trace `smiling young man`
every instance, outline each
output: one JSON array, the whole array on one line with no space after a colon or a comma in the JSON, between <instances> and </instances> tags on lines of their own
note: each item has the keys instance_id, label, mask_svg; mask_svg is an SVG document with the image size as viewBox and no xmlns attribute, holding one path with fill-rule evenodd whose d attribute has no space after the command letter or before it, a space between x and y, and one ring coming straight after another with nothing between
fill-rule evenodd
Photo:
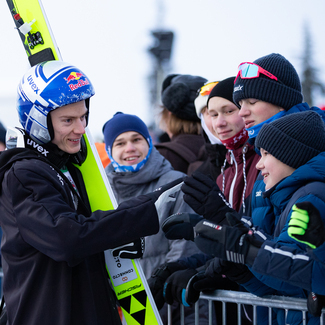
<instances>
[{"instance_id":1,"label":"smiling young man","mask_svg":"<svg viewBox=\"0 0 325 325\"><path fill-rule=\"evenodd\" d=\"M115 140L113 145L114 153L115 160L120 164L125 165L133 165L138 163L144 159L147 155L149 150L149 146L146 140L141 135L136 132L129 131L131 132L126 132L121 135Z\"/></svg>"},{"instance_id":2,"label":"smiling young man","mask_svg":"<svg viewBox=\"0 0 325 325\"><path fill-rule=\"evenodd\" d=\"M85 132L87 121L88 110L84 100L78 102L67 105L54 110L51 113L51 118L53 129L55 130L54 137L52 141L53 144L57 145L58 148L65 152L70 154L74 154L81 150L81 145L82 137Z\"/></svg>"},{"instance_id":3,"label":"smiling young man","mask_svg":"<svg viewBox=\"0 0 325 325\"><path fill-rule=\"evenodd\" d=\"M161 191L135 198L120 205L116 210L106 211L91 211L82 176L75 164L83 164L86 155L83 137L88 120L89 100L94 94L93 86L87 76L76 67L61 61L49 61L36 65L26 72L19 84L17 107L25 144L25 148L13 148L0 153L0 176L1 182L0 205L0 222L3 233L1 248L4 277L3 290L7 308L8 324L14 325L45 324L49 325L66 324L102 325L107 324L121 325L116 306L116 298L110 286L103 251L132 242L139 241L141 237L157 233L159 229L158 215L154 203ZM78 80L70 78L78 74Z\"/></svg>"}]
</instances>

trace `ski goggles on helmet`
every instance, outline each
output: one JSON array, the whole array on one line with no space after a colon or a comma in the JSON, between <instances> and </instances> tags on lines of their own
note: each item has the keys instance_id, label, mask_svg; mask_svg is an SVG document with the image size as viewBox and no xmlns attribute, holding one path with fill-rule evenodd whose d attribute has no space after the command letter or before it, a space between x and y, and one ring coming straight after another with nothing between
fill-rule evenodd
<instances>
[{"instance_id":1,"label":"ski goggles on helmet","mask_svg":"<svg viewBox=\"0 0 325 325\"><path fill-rule=\"evenodd\" d=\"M217 83L218 85L218 81L214 82L211 82L207 83L200 88L197 92L197 96L199 95L204 96L209 95L211 91L214 87Z\"/></svg>"},{"instance_id":2,"label":"ski goggles on helmet","mask_svg":"<svg viewBox=\"0 0 325 325\"><path fill-rule=\"evenodd\" d=\"M275 76L266 70L259 66L254 63L248 62L242 62L238 67L238 73L235 79L234 83L235 83L239 75L243 79L249 79L258 78L260 74L261 73L270 78L271 79L278 81L281 83L276 76Z\"/></svg>"}]
</instances>

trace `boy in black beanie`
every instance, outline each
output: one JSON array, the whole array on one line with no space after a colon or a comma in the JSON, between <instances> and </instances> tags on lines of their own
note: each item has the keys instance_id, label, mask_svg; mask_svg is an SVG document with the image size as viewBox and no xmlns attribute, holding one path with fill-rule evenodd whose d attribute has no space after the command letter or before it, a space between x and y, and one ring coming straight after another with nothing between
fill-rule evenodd
<instances>
[{"instance_id":1,"label":"boy in black beanie","mask_svg":"<svg viewBox=\"0 0 325 325\"><path fill-rule=\"evenodd\" d=\"M325 113L316 107L309 107L307 103L303 103L303 96L301 90L301 85L298 74L293 66L286 58L279 54L273 53L255 60L252 64L245 62L239 65L237 77L235 81L233 95L234 102L241 108L239 114L244 119L245 125L249 135L249 142L253 144L260 130L265 123L269 123L289 114L293 113L309 111L309 110L316 111L322 118L325 122ZM250 208L246 211L246 215L251 216L255 224L262 225L264 229L268 234L272 235L274 231L274 220L273 209L270 205L269 201L264 199L261 193L265 192L265 185L261 174L257 179L250 197L247 198L246 204ZM278 142L281 148L284 142ZM263 214L264 220L260 219Z\"/></svg>"}]
</instances>

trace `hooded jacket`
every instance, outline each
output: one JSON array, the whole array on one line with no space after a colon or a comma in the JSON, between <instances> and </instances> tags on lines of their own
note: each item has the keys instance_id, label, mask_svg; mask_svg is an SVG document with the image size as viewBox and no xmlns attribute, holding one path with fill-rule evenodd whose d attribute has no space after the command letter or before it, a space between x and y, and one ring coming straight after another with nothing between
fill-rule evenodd
<instances>
[{"instance_id":1,"label":"hooded jacket","mask_svg":"<svg viewBox=\"0 0 325 325\"><path fill-rule=\"evenodd\" d=\"M307 252L306 245L294 240L287 234L288 224L291 217L291 208L287 215L281 217L282 213L286 213L286 207L295 193L299 191L300 194L292 205L299 202L308 201L312 203L320 211L325 211L325 195L324 191L319 191L318 182L325 183L325 172L324 168L325 160L325 153L321 153L296 170L290 175L263 194L263 196L267 196L273 208L274 214L274 227L284 218L285 222L284 226L279 229L278 233L273 235L272 243L266 242L260 250L251 270L252 270L255 276L243 286L251 292L259 295L270 294L270 288L274 289L272 294L297 297L307 298L308 293L299 286L292 285L297 278L304 279L302 283L306 283L306 279L310 279L312 283L324 282L324 268L319 265L314 264L315 268L313 273L310 276L311 267L306 263L304 268L300 267L304 264L300 264L297 259L293 265L293 259L298 258L291 253L295 251L302 251ZM287 323L292 324L301 324L301 312L288 311ZM287 252L276 250L276 246L284 246L288 247ZM260 223L256 218L263 218L263 215L259 216L255 215L252 221L254 225ZM289 277L290 272L292 271L291 284L283 280ZM308 325L318 321L311 317L310 317ZM325 216L322 215L323 220L325 223ZM272 274L278 274L275 278Z\"/></svg>"},{"instance_id":2,"label":"hooded jacket","mask_svg":"<svg viewBox=\"0 0 325 325\"><path fill-rule=\"evenodd\" d=\"M256 181L252 192L250 198L248 198L250 207L250 211L246 211L245 215L254 217L253 218L260 223L253 225L262 227L267 234L273 235L275 225L274 224L274 214L272 206L268 198L262 197L262 194L265 190L265 185L263 181L263 177L259 175ZM325 124L325 112L321 110L317 107L309 107L307 103L302 103L294 106L285 113L288 114L302 112L308 110L312 110L318 113L322 118ZM257 218L263 214L264 218Z\"/></svg>"},{"instance_id":3,"label":"hooded jacket","mask_svg":"<svg viewBox=\"0 0 325 325\"><path fill-rule=\"evenodd\" d=\"M74 324L79 325L120 324L114 295L110 288L108 276L106 271L103 251L135 240L140 237L156 233L159 227L156 209L152 200L143 196L121 204L115 211L96 211L91 213L81 174L78 169L71 164L68 157L52 154L51 149L42 151L38 149L47 147L38 145L33 150L26 148L11 149L0 153L0 176L1 182L0 205L0 222L3 232L1 247L4 277L4 284L3 288L9 324L13 325L48 324ZM57 164L63 157L78 190L78 194L68 179L61 172ZM53 159L49 160L50 155Z\"/></svg>"}]
</instances>

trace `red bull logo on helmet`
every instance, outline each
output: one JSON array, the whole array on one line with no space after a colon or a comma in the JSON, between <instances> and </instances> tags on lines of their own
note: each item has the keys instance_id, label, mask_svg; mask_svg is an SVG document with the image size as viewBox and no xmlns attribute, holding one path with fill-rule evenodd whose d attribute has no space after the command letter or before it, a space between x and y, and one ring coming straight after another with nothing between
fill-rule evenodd
<instances>
[{"instance_id":1,"label":"red bull logo on helmet","mask_svg":"<svg viewBox=\"0 0 325 325\"><path fill-rule=\"evenodd\" d=\"M71 81L75 80L79 80L83 75L82 73L75 72L71 72L69 76L67 78L63 78L67 81L68 84Z\"/></svg>"},{"instance_id":2,"label":"red bull logo on helmet","mask_svg":"<svg viewBox=\"0 0 325 325\"><path fill-rule=\"evenodd\" d=\"M87 78L85 78L83 74L78 72L71 72L69 76L66 78L64 78L69 86L70 90L73 91L83 86L88 85L89 85L89 82ZM71 81L79 81L76 83L72 83L70 84ZM83 77L84 77L84 79L80 79Z\"/></svg>"}]
</instances>

